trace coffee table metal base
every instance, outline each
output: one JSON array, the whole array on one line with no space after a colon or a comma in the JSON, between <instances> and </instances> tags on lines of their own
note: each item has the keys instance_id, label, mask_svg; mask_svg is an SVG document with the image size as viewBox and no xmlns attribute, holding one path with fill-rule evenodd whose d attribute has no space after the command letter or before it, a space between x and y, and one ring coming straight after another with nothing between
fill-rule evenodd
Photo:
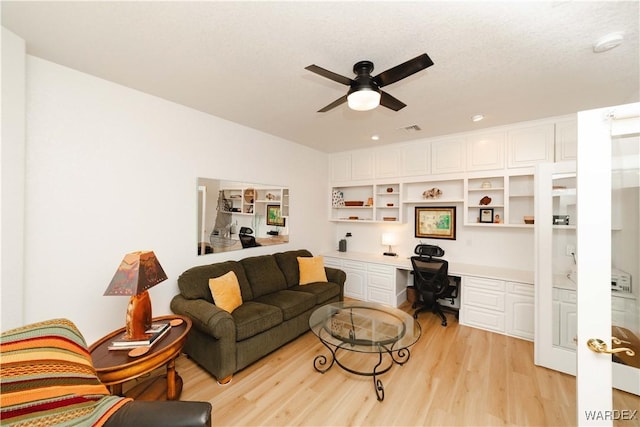
<instances>
[{"instance_id":1,"label":"coffee table metal base","mask_svg":"<svg viewBox=\"0 0 640 427\"><path fill-rule=\"evenodd\" d=\"M320 341L330 351L330 362L325 355L319 355L314 358L314 369L323 374L331 368L335 363L344 370L353 374L364 376L371 376L373 379L374 390L378 401L384 401L384 387L382 382L377 376L388 372L394 364L403 365L410 359L410 352L408 348L403 348L397 351L390 347L378 343L378 362L374 367L372 372L363 372L348 367L340 361L337 355L341 350L350 351L350 344L344 343L334 348L327 343L321 338ZM389 356L387 365L382 367L385 353Z\"/></svg>"}]
</instances>

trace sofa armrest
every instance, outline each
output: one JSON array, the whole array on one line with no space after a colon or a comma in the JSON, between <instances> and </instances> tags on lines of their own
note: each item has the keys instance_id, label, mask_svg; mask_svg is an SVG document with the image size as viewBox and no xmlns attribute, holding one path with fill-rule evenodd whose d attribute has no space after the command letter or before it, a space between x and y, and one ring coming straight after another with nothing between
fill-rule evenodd
<instances>
[{"instance_id":1,"label":"sofa armrest","mask_svg":"<svg viewBox=\"0 0 640 427\"><path fill-rule=\"evenodd\" d=\"M218 339L225 337L231 337L235 342L235 322L230 313L203 299L196 299L192 300L184 298L182 295L178 294L171 300L171 308L174 313L187 316L191 319L194 327L201 331Z\"/></svg>"},{"instance_id":2,"label":"sofa armrest","mask_svg":"<svg viewBox=\"0 0 640 427\"><path fill-rule=\"evenodd\" d=\"M346 279L346 273L342 270L330 267L325 266L325 270L328 281L339 285L341 290L340 293L340 300L342 301L344 294L344 286Z\"/></svg>"},{"instance_id":3,"label":"sofa armrest","mask_svg":"<svg viewBox=\"0 0 640 427\"><path fill-rule=\"evenodd\" d=\"M106 427L120 427L124 426L147 427L167 426L176 427L211 427L211 413L212 407L209 402L179 401L131 401L119 409L111 416L107 420L104 425Z\"/></svg>"},{"instance_id":4,"label":"sofa armrest","mask_svg":"<svg viewBox=\"0 0 640 427\"><path fill-rule=\"evenodd\" d=\"M346 280L346 273L342 270L330 267L325 266L325 270L328 281L331 282L335 283L341 286L343 286Z\"/></svg>"}]
</instances>

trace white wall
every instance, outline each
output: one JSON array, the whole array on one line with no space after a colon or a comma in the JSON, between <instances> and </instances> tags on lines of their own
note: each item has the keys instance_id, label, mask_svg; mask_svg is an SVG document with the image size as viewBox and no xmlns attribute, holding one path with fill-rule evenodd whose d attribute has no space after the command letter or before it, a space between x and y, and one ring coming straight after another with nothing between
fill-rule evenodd
<instances>
[{"instance_id":1,"label":"white wall","mask_svg":"<svg viewBox=\"0 0 640 427\"><path fill-rule=\"evenodd\" d=\"M25 42L14 34L2 27L2 93L0 163L0 269L1 309L1 330L7 330L23 324L23 301L22 297L23 267L24 199L25 149Z\"/></svg>"},{"instance_id":2,"label":"white wall","mask_svg":"<svg viewBox=\"0 0 640 427\"><path fill-rule=\"evenodd\" d=\"M124 323L127 298L102 295L124 255L132 250L154 250L170 279L150 290L155 315L170 313L169 302L178 291L176 281L179 274L191 266L273 252L274 247L264 247L222 254L196 256L197 228L197 176L243 181L275 183L290 187L291 194L290 244L275 247L279 250L307 248L315 254L330 249L328 206L323 197L328 180L326 154L142 93L27 55L27 109L25 275L26 322L62 316L76 322L89 343Z\"/></svg>"}]
</instances>

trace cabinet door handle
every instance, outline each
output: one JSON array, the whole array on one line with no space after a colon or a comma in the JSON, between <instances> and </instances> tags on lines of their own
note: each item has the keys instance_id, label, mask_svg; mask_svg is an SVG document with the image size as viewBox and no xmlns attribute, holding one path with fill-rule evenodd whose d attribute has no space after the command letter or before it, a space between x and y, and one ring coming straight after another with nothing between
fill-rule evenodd
<instances>
[{"instance_id":1,"label":"cabinet door handle","mask_svg":"<svg viewBox=\"0 0 640 427\"><path fill-rule=\"evenodd\" d=\"M612 349L608 349L607 345L602 339L592 338L587 341L588 348L597 353L614 354L624 352L629 356L635 356L635 351L629 348L623 347ZM615 338L614 343L619 344L621 341Z\"/></svg>"}]
</instances>

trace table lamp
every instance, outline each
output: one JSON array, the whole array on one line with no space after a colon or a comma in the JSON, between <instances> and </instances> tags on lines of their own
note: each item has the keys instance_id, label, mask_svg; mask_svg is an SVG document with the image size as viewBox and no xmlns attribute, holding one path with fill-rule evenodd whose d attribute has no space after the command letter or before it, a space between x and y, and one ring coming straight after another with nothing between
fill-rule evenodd
<instances>
[{"instance_id":1,"label":"table lamp","mask_svg":"<svg viewBox=\"0 0 640 427\"><path fill-rule=\"evenodd\" d=\"M396 245L396 238L395 234L391 233L384 233L383 232L381 241L382 245L388 245L388 251L383 253L383 255L388 256L397 256L397 254L393 252L392 251L392 245Z\"/></svg>"},{"instance_id":2,"label":"table lamp","mask_svg":"<svg viewBox=\"0 0 640 427\"><path fill-rule=\"evenodd\" d=\"M105 296L112 295L131 295L126 316L126 338L133 340L143 339L147 338L146 331L151 325L152 314L150 297L147 291L150 288L167 279L166 275L153 251L140 251L126 254L104 294Z\"/></svg>"}]
</instances>

